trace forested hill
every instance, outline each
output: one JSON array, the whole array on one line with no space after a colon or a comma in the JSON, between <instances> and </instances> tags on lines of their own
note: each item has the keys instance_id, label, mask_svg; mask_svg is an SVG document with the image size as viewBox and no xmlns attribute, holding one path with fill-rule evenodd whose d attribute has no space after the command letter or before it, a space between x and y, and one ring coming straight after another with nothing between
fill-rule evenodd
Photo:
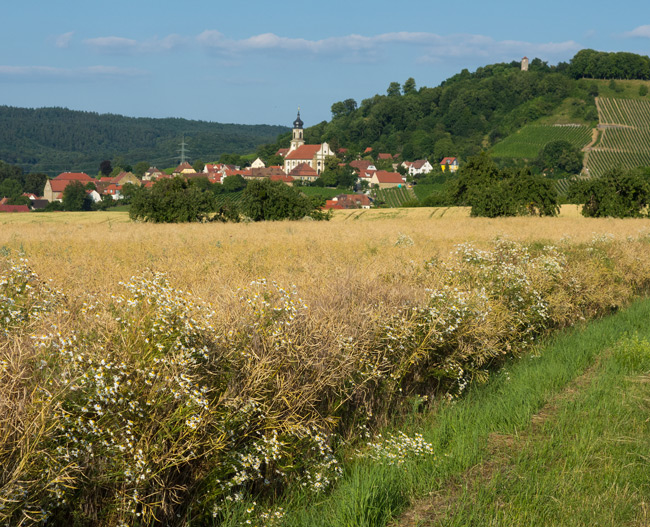
<instances>
[{"instance_id":1,"label":"forested hill","mask_svg":"<svg viewBox=\"0 0 650 527\"><path fill-rule=\"evenodd\" d=\"M386 94L364 99L359 106L353 98L332 104L332 120L305 129L305 137L308 142L328 141L333 148L346 147L353 156L371 146L374 152L401 153L404 159L428 158L435 162L447 156L467 157L489 148L525 125L547 117L554 124L583 124L593 127L599 122L595 99L602 85L588 77L612 79L650 79L650 58L629 53L606 53L583 49L569 62L551 66L539 59L531 60L528 71L522 71L520 62L494 64L479 68L474 73L464 70L436 87L418 87L412 77L402 84L394 82L389 85ZM289 136L283 136L275 143L260 149L259 153L267 155L279 146L287 146Z\"/></svg>"},{"instance_id":2,"label":"forested hill","mask_svg":"<svg viewBox=\"0 0 650 527\"><path fill-rule=\"evenodd\" d=\"M130 164L146 161L159 167L168 167L178 163L180 144L184 133L189 159L215 160L223 153L253 153L259 145L273 140L288 128L282 126L222 124L218 123L171 118L160 119L127 117L118 115L76 111L60 108L30 109L0 106L0 160L19 166L26 172L43 172L53 176L65 170L84 171L92 174L97 173L101 160L120 157Z\"/></svg>"}]
</instances>

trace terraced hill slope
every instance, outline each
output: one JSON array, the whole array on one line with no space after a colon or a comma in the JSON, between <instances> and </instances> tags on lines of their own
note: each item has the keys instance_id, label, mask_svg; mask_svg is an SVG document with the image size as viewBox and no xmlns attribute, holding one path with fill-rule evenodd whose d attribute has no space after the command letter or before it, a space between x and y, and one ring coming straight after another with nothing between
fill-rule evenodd
<instances>
[{"instance_id":1,"label":"terraced hill slope","mask_svg":"<svg viewBox=\"0 0 650 527\"><path fill-rule=\"evenodd\" d=\"M520 158L531 160L537 157L542 148L548 143L559 140L566 140L578 148L582 148L589 144L592 135L590 127L579 124L566 124L544 125L535 124L526 126L497 144L491 149L490 153L493 157Z\"/></svg>"},{"instance_id":2,"label":"terraced hill slope","mask_svg":"<svg viewBox=\"0 0 650 527\"><path fill-rule=\"evenodd\" d=\"M612 98L596 98L599 117L599 137L594 146L590 148L585 159L585 172L592 176L599 176L609 169L614 167L633 168L640 166L650 166L650 100L639 100Z\"/></svg>"}]
</instances>

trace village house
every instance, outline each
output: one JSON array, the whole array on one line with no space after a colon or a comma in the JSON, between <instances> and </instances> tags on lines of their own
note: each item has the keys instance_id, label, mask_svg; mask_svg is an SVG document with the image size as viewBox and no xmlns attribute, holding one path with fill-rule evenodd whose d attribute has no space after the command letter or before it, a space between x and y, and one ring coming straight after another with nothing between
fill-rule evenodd
<instances>
[{"instance_id":1,"label":"village house","mask_svg":"<svg viewBox=\"0 0 650 527\"><path fill-rule=\"evenodd\" d=\"M85 173L79 173L65 172L52 179L47 179L44 190L44 199L48 199L48 202L58 201L62 201L63 197L63 193L68 184L74 181L78 181L85 185L96 181Z\"/></svg>"},{"instance_id":2,"label":"village house","mask_svg":"<svg viewBox=\"0 0 650 527\"><path fill-rule=\"evenodd\" d=\"M116 184L114 185L122 186L127 183L133 184L137 186L141 186L142 182L131 172L125 172L123 171L119 174L111 179L111 183Z\"/></svg>"},{"instance_id":3,"label":"village house","mask_svg":"<svg viewBox=\"0 0 650 527\"><path fill-rule=\"evenodd\" d=\"M428 160L425 159L421 160L417 160L412 162L406 161L402 163L402 167L406 168L409 175L413 176L417 175L426 174L432 171L433 167Z\"/></svg>"},{"instance_id":4,"label":"village house","mask_svg":"<svg viewBox=\"0 0 650 527\"><path fill-rule=\"evenodd\" d=\"M370 180L370 185L377 185L381 189L396 187L402 186L405 182L403 178L399 173L380 170L377 170L373 175Z\"/></svg>"},{"instance_id":5,"label":"village house","mask_svg":"<svg viewBox=\"0 0 650 527\"><path fill-rule=\"evenodd\" d=\"M265 168L266 166L264 162L263 162L259 157L254 160L250 167L250 168L254 169L261 168Z\"/></svg>"},{"instance_id":6,"label":"village house","mask_svg":"<svg viewBox=\"0 0 650 527\"><path fill-rule=\"evenodd\" d=\"M458 161L456 157L445 157L440 163L441 168L443 172L446 171L446 170L448 166L450 173L455 173L458 169Z\"/></svg>"},{"instance_id":7,"label":"village house","mask_svg":"<svg viewBox=\"0 0 650 527\"><path fill-rule=\"evenodd\" d=\"M142 180L145 181L155 180L156 179L163 174L163 172L155 167L156 166L151 166L143 175Z\"/></svg>"},{"instance_id":8,"label":"village house","mask_svg":"<svg viewBox=\"0 0 650 527\"><path fill-rule=\"evenodd\" d=\"M300 117L299 111L297 117L293 124L292 137L289 150L284 156L284 172L291 175L292 170L304 163L316 171L317 176L321 174L325 167L325 159L335 155L326 142L319 145L309 145L305 144L303 132L303 122Z\"/></svg>"},{"instance_id":9,"label":"village house","mask_svg":"<svg viewBox=\"0 0 650 527\"><path fill-rule=\"evenodd\" d=\"M180 164L179 164L173 172L174 175L180 175L191 174L196 173L196 171L188 162L184 162Z\"/></svg>"},{"instance_id":10,"label":"village house","mask_svg":"<svg viewBox=\"0 0 650 527\"><path fill-rule=\"evenodd\" d=\"M320 177L316 170L306 163L301 163L291 170L288 175L291 176L294 180L298 180L310 182L316 181Z\"/></svg>"},{"instance_id":11,"label":"village house","mask_svg":"<svg viewBox=\"0 0 650 527\"><path fill-rule=\"evenodd\" d=\"M364 194L340 194L326 202L325 209L369 209L372 203L368 195Z\"/></svg>"}]
</instances>

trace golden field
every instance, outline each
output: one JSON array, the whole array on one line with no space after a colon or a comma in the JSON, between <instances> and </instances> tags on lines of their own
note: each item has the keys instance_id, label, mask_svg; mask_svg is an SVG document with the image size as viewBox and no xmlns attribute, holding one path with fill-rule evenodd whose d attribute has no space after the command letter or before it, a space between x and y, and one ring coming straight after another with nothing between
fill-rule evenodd
<instances>
[{"instance_id":1,"label":"golden field","mask_svg":"<svg viewBox=\"0 0 650 527\"><path fill-rule=\"evenodd\" d=\"M352 284L399 281L407 271L434 257L445 258L457 243L468 242L481 246L499 237L524 242L538 241L557 242L563 239L573 242L587 242L597 235L610 234L619 240L644 234L650 225L645 219L589 219L581 217L576 206L564 205L558 218L470 218L466 208L383 209L363 211L338 211L330 222L282 222L251 224L188 224L168 225L131 223L126 212L7 214L0 216L0 246L24 251L33 269L44 278L53 279L57 286L68 292L114 290L118 282L146 269L167 272L173 285L191 290L194 294L211 301L257 278L273 279L284 285L295 284L303 297L339 295Z\"/></svg>"},{"instance_id":2,"label":"golden field","mask_svg":"<svg viewBox=\"0 0 650 527\"><path fill-rule=\"evenodd\" d=\"M245 502L264 501L256 521L279 513L273 498L294 487L317 494L334 485L357 442L412 407L413 402L459 397L470 383L485 381L507 358L523 354L548 332L612 312L650 290L650 234L646 220L584 219L574 207L565 207L560 218L469 219L467 209L390 209L336 213L331 222L297 222L159 225L129 222L127 213L8 214L0 217L0 461L0 523L20 526L47 519L55 525L123 525L206 525L245 515L231 526L248 524Z\"/></svg>"}]
</instances>

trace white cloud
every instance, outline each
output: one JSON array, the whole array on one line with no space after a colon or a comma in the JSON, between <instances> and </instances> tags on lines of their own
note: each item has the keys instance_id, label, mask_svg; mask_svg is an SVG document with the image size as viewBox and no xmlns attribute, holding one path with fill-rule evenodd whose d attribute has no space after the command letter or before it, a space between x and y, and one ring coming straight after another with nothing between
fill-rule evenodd
<instances>
[{"instance_id":1,"label":"white cloud","mask_svg":"<svg viewBox=\"0 0 650 527\"><path fill-rule=\"evenodd\" d=\"M208 52L223 55L234 55L264 51L277 52L289 52L295 55L305 54L337 56L344 59L352 55L358 58L372 59L396 46L416 47L419 61L439 61L449 57L518 57L525 54L553 57L579 50L581 46L573 41L541 43L535 43L512 41L497 41L488 36L467 34L442 35L422 32L398 32L369 36L355 34L318 40L312 40L283 37L270 33L262 34L239 40L228 39L217 30L206 30L197 37L198 43Z\"/></svg>"},{"instance_id":2,"label":"white cloud","mask_svg":"<svg viewBox=\"0 0 650 527\"><path fill-rule=\"evenodd\" d=\"M98 52L109 54L137 54L163 52L170 51L183 45L188 40L179 35L171 34L161 39L156 37L143 41L114 36L100 37L84 40L84 43Z\"/></svg>"},{"instance_id":3,"label":"white cloud","mask_svg":"<svg viewBox=\"0 0 650 527\"><path fill-rule=\"evenodd\" d=\"M112 78L131 78L145 76L148 72L134 68L122 68L110 66L104 66L100 65L80 68L61 68L46 66L6 66L0 65L0 80L33 81L43 80L82 81L88 81Z\"/></svg>"},{"instance_id":4,"label":"white cloud","mask_svg":"<svg viewBox=\"0 0 650 527\"><path fill-rule=\"evenodd\" d=\"M645 38L650 38L650 25L642 25L629 32L624 33L622 36L632 38L636 37Z\"/></svg>"},{"instance_id":5,"label":"white cloud","mask_svg":"<svg viewBox=\"0 0 650 527\"><path fill-rule=\"evenodd\" d=\"M74 34L74 32L67 32L56 37L55 40L55 46L59 48L65 48L69 47L71 41Z\"/></svg>"}]
</instances>

